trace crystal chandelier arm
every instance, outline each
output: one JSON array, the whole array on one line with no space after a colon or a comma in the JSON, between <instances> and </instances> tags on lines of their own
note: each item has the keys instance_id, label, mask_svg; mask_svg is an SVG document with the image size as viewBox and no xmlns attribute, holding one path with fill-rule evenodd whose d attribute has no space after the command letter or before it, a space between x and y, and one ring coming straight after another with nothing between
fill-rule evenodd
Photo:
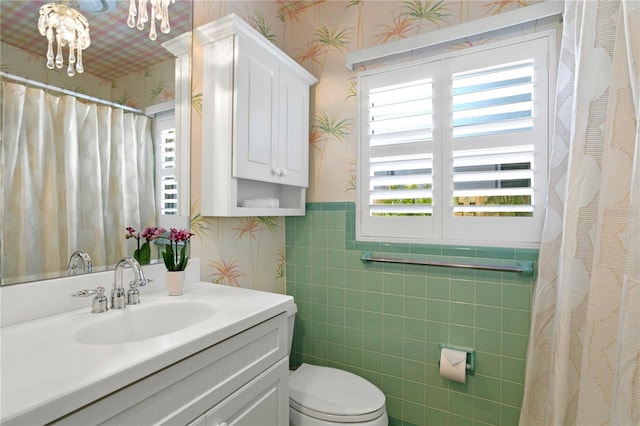
<instances>
[{"instance_id":1,"label":"crystal chandelier arm","mask_svg":"<svg viewBox=\"0 0 640 426\"><path fill-rule=\"evenodd\" d=\"M135 17L137 13L136 10L135 1L137 0L130 0L129 9L129 15L127 20L127 24L130 28L134 28L135 26Z\"/></svg>"},{"instance_id":2,"label":"crystal chandelier arm","mask_svg":"<svg viewBox=\"0 0 640 426\"><path fill-rule=\"evenodd\" d=\"M70 77L75 75L75 69L73 63L72 64L69 60L67 68L67 73Z\"/></svg>"},{"instance_id":3,"label":"crystal chandelier arm","mask_svg":"<svg viewBox=\"0 0 640 426\"><path fill-rule=\"evenodd\" d=\"M162 32L166 34L170 32L169 16L168 12L169 0L161 0L161 13L162 17L161 22L161 26L160 28Z\"/></svg>"},{"instance_id":4,"label":"crystal chandelier arm","mask_svg":"<svg viewBox=\"0 0 640 426\"><path fill-rule=\"evenodd\" d=\"M83 73L84 69L82 61L82 49L78 49L77 55L76 70L79 73Z\"/></svg>"},{"instance_id":5,"label":"crystal chandelier arm","mask_svg":"<svg viewBox=\"0 0 640 426\"><path fill-rule=\"evenodd\" d=\"M156 2L153 0L151 0L151 11L149 38L154 41L157 39L156 26L156 15L157 17Z\"/></svg>"},{"instance_id":6,"label":"crystal chandelier arm","mask_svg":"<svg viewBox=\"0 0 640 426\"><path fill-rule=\"evenodd\" d=\"M47 66L49 69L53 69L55 65L54 62L53 43L54 37L52 28L49 28L44 31L46 31L46 35L48 42L48 48L46 58L47 56Z\"/></svg>"},{"instance_id":7,"label":"crystal chandelier arm","mask_svg":"<svg viewBox=\"0 0 640 426\"><path fill-rule=\"evenodd\" d=\"M55 60L55 64L57 68L62 68L64 60L63 61L62 46L62 42L60 32L60 28L56 29L56 36L57 52Z\"/></svg>"},{"instance_id":8,"label":"crystal chandelier arm","mask_svg":"<svg viewBox=\"0 0 640 426\"><path fill-rule=\"evenodd\" d=\"M147 10L146 5L148 0L138 0L138 14L137 27L140 31L144 29L144 25L148 20Z\"/></svg>"},{"instance_id":9,"label":"crystal chandelier arm","mask_svg":"<svg viewBox=\"0 0 640 426\"><path fill-rule=\"evenodd\" d=\"M69 65L75 64L76 60L76 56L75 53L76 47L74 46L70 46L69 51L69 55L68 59Z\"/></svg>"}]
</instances>

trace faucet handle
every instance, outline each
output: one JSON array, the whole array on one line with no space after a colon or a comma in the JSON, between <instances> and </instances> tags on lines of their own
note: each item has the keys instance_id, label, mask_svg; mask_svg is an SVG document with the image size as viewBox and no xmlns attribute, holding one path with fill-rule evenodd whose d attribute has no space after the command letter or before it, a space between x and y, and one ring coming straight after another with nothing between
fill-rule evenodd
<instances>
[{"instance_id":1,"label":"faucet handle","mask_svg":"<svg viewBox=\"0 0 640 426\"><path fill-rule=\"evenodd\" d=\"M137 288L138 284L136 280L132 280L129 285L130 287L127 293L127 305L132 305L139 304L140 302L140 296L139 291Z\"/></svg>"},{"instance_id":2,"label":"faucet handle","mask_svg":"<svg viewBox=\"0 0 640 426\"><path fill-rule=\"evenodd\" d=\"M153 279L147 278L143 279L145 280L141 280L141 281L136 283L137 286L142 287L140 286L145 286L150 283L153 282Z\"/></svg>"},{"instance_id":3,"label":"faucet handle","mask_svg":"<svg viewBox=\"0 0 640 426\"><path fill-rule=\"evenodd\" d=\"M140 295L139 291L137 287L144 286L153 281L152 279L147 279L145 278L139 281L135 279L129 283L130 288L127 292L127 305L134 305L140 303Z\"/></svg>"},{"instance_id":4,"label":"faucet handle","mask_svg":"<svg viewBox=\"0 0 640 426\"><path fill-rule=\"evenodd\" d=\"M84 289L72 294L73 297L86 297L91 295L95 295L92 304L92 313L102 313L108 311L107 297L104 294L105 289L99 285L95 290L89 289Z\"/></svg>"}]
</instances>

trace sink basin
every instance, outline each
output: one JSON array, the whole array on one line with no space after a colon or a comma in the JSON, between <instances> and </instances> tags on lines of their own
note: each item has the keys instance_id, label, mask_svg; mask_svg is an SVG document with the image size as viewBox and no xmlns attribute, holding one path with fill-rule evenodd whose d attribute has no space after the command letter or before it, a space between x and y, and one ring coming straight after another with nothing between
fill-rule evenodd
<instances>
[{"instance_id":1,"label":"sink basin","mask_svg":"<svg viewBox=\"0 0 640 426\"><path fill-rule=\"evenodd\" d=\"M95 318L91 318L92 322L79 329L75 334L75 340L83 344L102 345L120 344L140 341L157 337L180 331L212 317L215 313L215 308L207 303L191 300L172 300L148 305L129 306L121 310L111 310Z\"/></svg>"}]
</instances>

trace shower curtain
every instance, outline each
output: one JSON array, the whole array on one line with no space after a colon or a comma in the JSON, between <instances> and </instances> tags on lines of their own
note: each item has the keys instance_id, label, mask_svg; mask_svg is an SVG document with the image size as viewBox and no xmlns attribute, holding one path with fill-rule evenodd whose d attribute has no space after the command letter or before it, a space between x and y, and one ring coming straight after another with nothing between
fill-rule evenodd
<instances>
[{"instance_id":1,"label":"shower curtain","mask_svg":"<svg viewBox=\"0 0 640 426\"><path fill-rule=\"evenodd\" d=\"M520 425L640 425L640 128L640 1L587 1L565 0L564 23L558 78L555 123L548 204L532 311L532 323L528 350L523 403L520 420Z\"/></svg>"},{"instance_id":2,"label":"shower curtain","mask_svg":"<svg viewBox=\"0 0 640 426\"><path fill-rule=\"evenodd\" d=\"M70 255L76 250L84 250L90 255L94 265L112 265L127 254L125 235L125 226L140 227L153 225L156 220L155 206L153 146L149 118L115 108L80 102L72 96L54 96L43 90L3 81L2 122L2 148L0 152L2 168L1 237L0 270L3 278L44 278L46 274L65 271Z\"/></svg>"}]
</instances>

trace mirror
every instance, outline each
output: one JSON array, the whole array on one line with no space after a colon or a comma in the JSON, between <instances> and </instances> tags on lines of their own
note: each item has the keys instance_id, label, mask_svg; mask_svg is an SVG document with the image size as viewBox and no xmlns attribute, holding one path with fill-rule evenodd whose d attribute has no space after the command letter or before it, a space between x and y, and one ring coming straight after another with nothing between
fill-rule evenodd
<instances>
[{"instance_id":1,"label":"mirror","mask_svg":"<svg viewBox=\"0 0 640 426\"><path fill-rule=\"evenodd\" d=\"M3 81L10 81L31 86L35 82L80 93L80 97L98 98L141 110L158 105L175 106L176 144L186 141L185 145L176 147L180 166L178 182L186 182L180 196L179 219L167 222L172 226L187 226L188 220L188 151L189 115L183 111L190 109L190 73L190 43L192 24L192 1L178 0L169 6L170 34L163 34L157 22L157 41L149 40L149 22L143 30L128 27L129 2L112 0L51 0L79 10L89 23L91 44L81 55L85 71L69 77L66 72L68 49L64 48L64 68L49 70L46 66L47 39L38 32L39 8L51 1L37 0L0 1L0 70L3 74ZM60 271L49 270L44 273L8 277L0 269L0 283L4 285L66 276L68 256L75 250L84 250L79 242L60 263ZM17 262L9 244L4 240L2 265ZM125 239L125 229L108 229L107 233L118 239ZM110 269L114 266L93 261L93 271ZM6 221L0 217L0 231L6 232ZM13 207L4 204L0 211L5 213ZM77 210L90 209L96 206L77 206ZM114 213L106 210L101 212L105 218ZM64 94L46 90L53 95L58 97ZM4 126L2 141L6 142ZM13 77L24 79L21 83ZM80 102L92 102L91 98Z\"/></svg>"}]
</instances>

